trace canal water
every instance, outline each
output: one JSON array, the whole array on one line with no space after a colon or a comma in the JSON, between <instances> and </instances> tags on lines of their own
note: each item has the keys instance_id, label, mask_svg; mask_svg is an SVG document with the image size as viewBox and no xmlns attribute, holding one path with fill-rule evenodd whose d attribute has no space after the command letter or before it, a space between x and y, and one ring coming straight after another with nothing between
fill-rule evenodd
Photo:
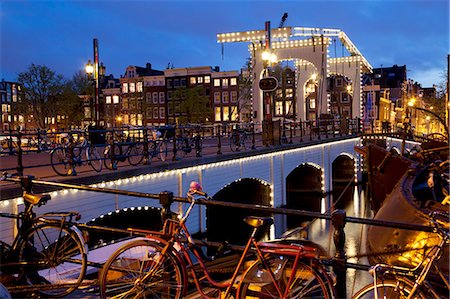
<instances>
[{"instance_id":1,"label":"canal water","mask_svg":"<svg viewBox=\"0 0 450 299\"><path fill-rule=\"evenodd\" d=\"M345 250L349 263L356 263L369 265L367 258L365 257L366 251L366 225L346 222L345 227ZM308 239L319 244L323 247L330 257L334 256L336 251L333 239L334 229L331 224L331 221L315 219L308 225L307 230ZM366 218L373 219L373 214L370 205L365 195L365 191L363 186L354 186L352 194L353 200L346 200L346 204L340 207L346 211L346 216L351 217ZM372 281L372 276L366 271L352 269L348 269L346 282L348 298L368 283ZM327 198L331 202L333 198ZM334 204L339 205L339 203Z\"/></svg>"}]
</instances>

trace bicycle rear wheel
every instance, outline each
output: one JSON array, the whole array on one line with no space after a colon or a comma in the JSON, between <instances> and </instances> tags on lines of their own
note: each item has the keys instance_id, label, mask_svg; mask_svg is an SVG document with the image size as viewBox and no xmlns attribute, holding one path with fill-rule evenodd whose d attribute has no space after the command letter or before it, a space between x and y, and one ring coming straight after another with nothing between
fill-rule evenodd
<instances>
[{"instance_id":1,"label":"bicycle rear wheel","mask_svg":"<svg viewBox=\"0 0 450 299\"><path fill-rule=\"evenodd\" d=\"M166 141L162 141L160 142L159 143L159 151L158 155L159 159L163 162L166 161L168 152L168 148L167 143Z\"/></svg>"},{"instance_id":2,"label":"bicycle rear wheel","mask_svg":"<svg viewBox=\"0 0 450 299\"><path fill-rule=\"evenodd\" d=\"M37 291L44 297L60 297L65 296L76 290L83 280L86 269L87 255L81 237L74 231L68 228L50 224L42 224L31 229L27 234L26 239L22 240L19 246L19 262L25 262L25 265L21 266L21 271L28 284L35 286Z\"/></svg>"},{"instance_id":3,"label":"bicycle rear wheel","mask_svg":"<svg viewBox=\"0 0 450 299\"><path fill-rule=\"evenodd\" d=\"M239 286L238 291L238 298L320 298L330 299L334 298L334 294L330 287L327 286L328 281L323 277L323 273L321 273L309 264L307 260L298 262L296 269L293 268L294 258L279 256L281 257L273 256L266 260L273 272L276 279L276 283L281 291L281 295L278 291L267 270L260 261L256 261L243 275L242 282Z\"/></svg>"},{"instance_id":4,"label":"bicycle rear wheel","mask_svg":"<svg viewBox=\"0 0 450 299\"><path fill-rule=\"evenodd\" d=\"M71 166L69 162L70 161L70 157L68 155L68 151L64 148L60 148L53 150L51 153L51 165L56 174L60 175L61 176L67 176L70 168L71 168Z\"/></svg>"},{"instance_id":5,"label":"bicycle rear wheel","mask_svg":"<svg viewBox=\"0 0 450 299\"><path fill-rule=\"evenodd\" d=\"M130 145L130 147L128 151L128 156L127 158L130 165L135 166L139 164L140 164L143 159L143 149L144 151L143 144L141 143L135 143L137 144Z\"/></svg>"},{"instance_id":6,"label":"bicycle rear wheel","mask_svg":"<svg viewBox=\"0 0 450 299\"><path fill-rule=\"evenodd\" d=\"M370 299L379 298L400 299L404 299L408 297L411 293L413 287L413 283L408 280L404 279L397 280L387 280L378 282L376 285L373 283L367 285L360 290L354 295L353 295L352 299ZM414 299L418 299L435 298L431 292L426 292L419 288L414 294L412 298Z\"/></svg>"},{"instance_id":7,"label":"bicycle rear wheel","mask_svg":"<svg viewBox=\"0 0 450 299\"><path fill-rule=\"evenodd\" d=\"M238 151L239 149L239 144L238 135L236 134L232 134L230 137L229 142L230 140L230 147L231 151Z\"/></svg>"},{"instance_id":8,"label":"bicycle rear wheel","mask_svg":"<svg viewBox=\"0 0 450 299\"><path fill-rule=\"evenodd\" d=\"M89 150L87 160L91 167L97 172L101 172L102 168L102 160L101 156L99 152L95 146L91 146L88 150Z\"/></svg>"},{"instance_id":9,"label":"bicycle rear wheel","mask_svg":"<svg viewBox=\"0 0 450 299\"><path fill-rule=\"evenodd\" d=\"M138 240L125 244L113 253L103 267L100 277L100 298L181 298L183 293L183 270L178 263L176 258L168 252L164 255L160 254L163 249L161 245L149 240Z\"/></svg>"},{"instance_id":10,"label":"bicycle rear wheel","mask_svg":"<svg viewBox=\"0 0 450 299\"><path fill-rule=\"evenodd\" d=\"M115 158L113 163L112 157L120 157L122 152L121 145L115 144L114 147L114 153L113 155L111 149L112 149L111 145L108 145L105 150L104 153L104 164L107 169L113 170L117 169L117 165L119 161L116 159Z\"/></svg>"}]
</instances>

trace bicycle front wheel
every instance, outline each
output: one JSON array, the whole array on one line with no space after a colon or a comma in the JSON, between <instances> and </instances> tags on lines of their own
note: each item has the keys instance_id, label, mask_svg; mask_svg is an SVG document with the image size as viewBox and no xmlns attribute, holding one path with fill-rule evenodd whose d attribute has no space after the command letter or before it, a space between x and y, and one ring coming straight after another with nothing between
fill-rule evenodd
<instances>
[{"instance_id":1,"label":"bicycle front wheel","mask_svg":"<svg viewBox=\"0 0 450 299\"><path fill-rule=\"evenodd\" d=\"M404 279L398 280L387 280L378 282L376 285L373 283L367 285L357 292L351 299L371 299L378 298L385 299L383 298L396 299L404 299L408 297L411 293L413 287L413 283L408 280ZM420 289L418 289L411 298L417 299L436 298L430 292L426 292Z\"/></svg>"},{"instance_id":2,"label":"bicycle front wheel","mask_svg":"<svg viewBox=\"0 0 450 299\"><path fill-rule=\"evenodd\" d=\"M31 229L27 234L26 239L22 240L19 246L19 261L25 263L21 267L21 271L28 284L35 286L37 291L44 297L62 297L67 295L76 290L83 280L86 269L87 256L81 236L71 229L49 224L42 224Z\"/></svg>"},{"instance_id":3,"label":"bicycle front wheel","mask_svg":"<svg viewBox=\"0 0 450 299\"><path fill-rule=\"evenodd\" d=\"M93 169L97 172L101 172L102 168L102 159L100 154L95 146L93 146L89 148L88 157L88 162Z\"/></svg>"},{"instance_id":4,"label":"bicycle front wheel","mask_svg":"<svg viewBox=\"0 0 450 299\"><path fill-rule=\"evenodd\" d=\"M230 143L230 147L231 151L238 151L239 149L239 144L238 135L234 134L232 135L231 135L229 139Z\"/></svg>"},{"instance_id":5,"label":"bicycle front wheel","mask_svg":"<svg viewBox=\"0 0 450 299\"><path fill-rule=\"evenodd\" d=\"M60 175L61 176L67 176L70 168L71 166L69 162L70 158L69 159L68 153L65 148L60 148L53 150L51 153L51 165L56 174Z\"/></svg>"},{"instance_id":6,"label":"bicycle front wheel","mask_svg":"<svg viewBox=\"0 0 450 299\"><path fill-rule=\"evenodd\" d=\"M141 143L137 143L133 145L130 145L130 148L128 152L128 161L130 165L135 166L139 164L140 164L143 159L143 149L144 151L143 144Z\"/></svg>"},{"instance_id":7,"label":"bicycle front wheel","mask_svg":"<svg viewBox=\"0 0 450 299\"><path fill-rule=\"evenodd\" d=\"M322 273L319 272L306 261L298 261L296 268L294 268L294 259L282 256L278 257L274 256L266 261L274 274L275 282L270 276L269 272L260 261L256 261L244 274L238 289L238 298L321 298L330 299L334 298L334 294L327 286L328 281L324 279Z\"/></svg>"},{"instance_id":8,"label":"bicycle front wheel","mask_svg":"<svg viewBox=\"0 0 450 299\"><path fill-rule=\"evenodd\" d=\"M177 261L177 259L168 252L162 256L161 252L163 248L160 244L147 240L138 240L126 244L113 253L104 266L101 272L100 279L100 298L181 298L183 291L183 271Z\"/></svg>"}]
</instances>

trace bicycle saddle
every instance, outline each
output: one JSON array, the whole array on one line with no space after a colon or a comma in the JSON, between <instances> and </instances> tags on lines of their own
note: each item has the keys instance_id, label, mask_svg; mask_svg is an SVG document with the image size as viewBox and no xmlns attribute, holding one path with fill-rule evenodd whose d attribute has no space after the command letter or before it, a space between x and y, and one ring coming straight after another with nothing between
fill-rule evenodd
<instances>
[{"instance_id":1,"label":"bicycle saddle","mask_svg":"<svg viewBox=\"0 0 450 299\"><path fill-rule=\"evenodd\" d=\"M251 226L256 228L260 227L264 225L269 225L273 224L273 219L268 217L261 217L249 216L245 218L244 217L244 221Z\"/></svg>"},{"instance_id":2,"label":"bicycle saddle","mask_svg":"<svg viewBox=\"0 0 450 299\"><path fill-rule=\"evenodd\" d=\"M23 195L23 199L28 202L34 205L36 205L40 203L42 203L42 204L51 199L50 195L46 194L32 194L24 192Z\"/></svg>"}]
</instances>

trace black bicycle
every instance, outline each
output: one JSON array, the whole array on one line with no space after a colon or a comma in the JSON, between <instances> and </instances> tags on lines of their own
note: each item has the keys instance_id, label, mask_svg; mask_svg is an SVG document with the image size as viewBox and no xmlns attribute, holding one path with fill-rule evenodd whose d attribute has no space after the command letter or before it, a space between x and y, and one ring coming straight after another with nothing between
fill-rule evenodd
<instances>
[{"instance_id":1,"label":"black bicycle","mask_svg":"<svg viewBox=\"0 0 450 299\"><path fill-rule=\"evenodd\" d=\"M0 213L0 216L17 220L17 233L11 245L0 240L1 257L0 263L2 282L7 287L9 292L20 296L63 297L76 290L82 282L86 271L87 257L84 239L80 230L72 223L72 219L79 219L79 214L75 212L46 213L36 217L32 207L44 205L50 199L50 195L35 194L31 193L32 176L12 177L4 174L1 180L19 182L23 188L24 211L18 214L6 213Z\"/></svg>"},{"instance_id":2,"label":"black bicycle","mask_svg":"<svg viewBox=\"0 0 450 299\"><path fill-rule=\"evenodd\" d=\"M197 157L200 157L202 153L202 139L200 134L196 132L197 133L193 133L190 137L189 135L184 135L176 139L176 156L179 158L184 158L187 154L191 153L194 148Z\"/></svg>"}]
</instances>

